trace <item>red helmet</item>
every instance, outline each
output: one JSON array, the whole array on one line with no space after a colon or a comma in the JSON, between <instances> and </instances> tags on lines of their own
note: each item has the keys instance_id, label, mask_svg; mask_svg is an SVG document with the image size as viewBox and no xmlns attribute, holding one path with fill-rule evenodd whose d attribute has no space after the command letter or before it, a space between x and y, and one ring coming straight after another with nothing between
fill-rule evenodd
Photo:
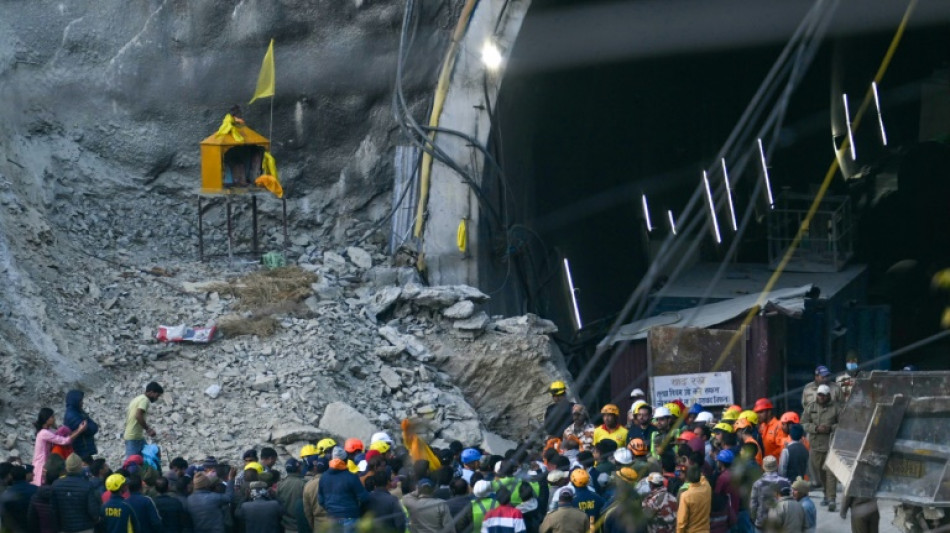
<instances>
[{"instance_id":1,"label":"red helmet","mask_svg":"<svg viewBox=\"0 0 950 533\"><path fill-rule=\"evenodd\" d=\"M783 414L780 419L780 423L790 423L799 424L800 420L799 415L794 412L790 411Z\"/></svg>"},{"instance_id":2,"label":"red helmet","mask_svg":"<svg viewBox=\"0 0 950 533\"><path fill-rule=\"evenodd\" d=\"M773 409L773 404L766 398L761 398L756 401L752 410L757 412L766 410Z\"/></svg>"},{"instance_id":3,"label":"red helmet","mask_svg":"<svg viewBox=\"0 0 950 533\"><path fill-rule=\"evenodd\" d=\"M357 438L350 438L345 441L344 450L348 453L354 453L363 452L364 448L363 442Z\"/></svg>"}]
</instances>

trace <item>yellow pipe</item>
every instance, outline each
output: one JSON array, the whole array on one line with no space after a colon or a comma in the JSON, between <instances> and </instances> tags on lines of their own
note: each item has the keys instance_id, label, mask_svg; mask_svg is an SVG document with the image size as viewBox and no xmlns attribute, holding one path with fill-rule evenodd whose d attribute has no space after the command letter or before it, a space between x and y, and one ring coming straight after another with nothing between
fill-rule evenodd
<instances>
[{"instance_id":1,"label":"yellow pipe","mask_svg":"<svg viewBox=\"0 0 950 533\"><path fill-rule=\"evenodd\" d=\"M435 99L429 121L429 127L437 127L439 122L446 98L460 42L464 35L473 12L478 0L467 0L461 13L442 67L435 94ZM432 158L428 153L424 153L421 161L420 184L420 195L417 210L414 231L414 237L421 238L424 227L424 215L428 197L431 176ZM430 132L429 137L430 146L434 142L435 132Z\"/></svg>"}]
</instances>

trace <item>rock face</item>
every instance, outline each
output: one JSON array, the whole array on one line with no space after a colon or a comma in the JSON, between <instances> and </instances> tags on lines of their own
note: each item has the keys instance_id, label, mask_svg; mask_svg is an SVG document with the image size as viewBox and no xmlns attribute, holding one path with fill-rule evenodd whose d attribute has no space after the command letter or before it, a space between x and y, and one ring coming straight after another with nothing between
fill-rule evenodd
<instances>
[{"instance_id":1,"label":"rock face","mask_svg":"<svg viewBox=\"0 0 950 533\"><path fill-rule=\"evenodd\" d=\"M361 439L365 444L370 442L372 435L379 430L361 413L348 404L341 402L335 402L328 404L320 421L320 428L323 432L342 437L355 437Z\"/></svg>"}]
</instances>

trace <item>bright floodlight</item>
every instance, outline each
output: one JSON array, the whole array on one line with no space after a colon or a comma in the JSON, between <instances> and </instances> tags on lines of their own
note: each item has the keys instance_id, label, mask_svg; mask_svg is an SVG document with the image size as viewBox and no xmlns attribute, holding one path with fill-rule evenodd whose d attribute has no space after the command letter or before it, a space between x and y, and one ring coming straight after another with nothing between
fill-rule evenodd
<instances>
[{"instance_id":1,"label":"bright floodlight","mask_svg":"<svg viewBox=\"0 0 950 533\"><path fill-rule=\"evenodd\" d=\"M848 98L846 93L843 93L842 97L844 106L845 117L851 156L852 160L856 162L856 151L851 125Z\"/></svg>"},{"instance_id":2,"label":"bright floodlight","mask_svg":"<svg viewBox=\"0 0 950 533\"><path fill-rule=\"evenodd\" d=\"M576 326L578 330L582 329L582 323L578 303L576 296L576 290L573 281L568 259L564 257L563 262L573 307L573 313Z\"/></svg>"},{"instance_id":3,"label":"bright floodlight","mask_svg":"<svg viewBox=\"0 0 950 533\"><path fill-rule=\"evenodd\" d=\"M706 171L704 169L703 174L703 180L707 197L709 210L715 237L717 244L722 242L718 221L716 217L712 193Z\"/></svg>"},{"instance_id":4,"label":"bright floodlight","mask_svg":"<svg viewBox=\"0 0 950 533\"><path fill-rule=\"evenodd\" d=\"M647 199L644 193L642 196L642 205L648 232L652 232L653 228L650 215Z\"/></svg>"},{"instance_id":5,"label":"bright floodlight","mask_svg":"<svg viewBox=\"0 0 950 533\"><path fill-rule=\"evenodd\" d=\"M671 210L668 210L668 217L672 234L675 235L677 234L676 226L673 214Z\"/></svg>"},{"instance_id":6,"label":"bright floodlight","mask_svg":"<svg viewBox=\"0 0 950 533\"><path fill-rule=\"evenodd\" d=\"M887 147L887 139L882 116L879 98L878 89L876 82L872 81L871 85L878 117L878 119L883 145Z\"/></svg>"},{"instance_id":7,"label":"bright floodlight","mask_svg":"<svg viewBox=\"0 0 950 533\"><path fill-rule=\"evenodd\" d=\"M727 195L728 205L730 213L731 223L734 231L737 231L737 220L731 189L725 160L722 157L721 162L724 182Z\"/></svg>"},{"instance_id":8,"label":"bright floodlight","mask_svg":"<svg viewBox=\"0 0 950 533\"><path fill-rule=\"evenodd\" d=\"M767 164L762 141L761 138L757 139L757 140L763 177L766 189L767 198L770 208L774 208L774 200L771 187Z\"/></svg>"},{"instance_id":9,"label":"bright floodlight","mask_svg":"<svg viewBox=\"0 0 950 533\"><path fill-rule=\"evenodd\" d=\"M495 43L489 40L484 43L482 50L482 60L485 66L491 71L497 71L501 66L503 59L501 52Z\"/></svg>"}]
</instances>

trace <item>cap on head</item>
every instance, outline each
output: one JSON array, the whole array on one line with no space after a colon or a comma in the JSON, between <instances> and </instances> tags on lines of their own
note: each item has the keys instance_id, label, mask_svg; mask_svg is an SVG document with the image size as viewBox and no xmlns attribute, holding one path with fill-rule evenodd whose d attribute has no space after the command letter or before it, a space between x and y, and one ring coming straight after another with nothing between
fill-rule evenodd
<instances>
[{"instance_id":1,"label":"cap on head","mask_svg":"<svg viewBox=\"0 0 950 533\"><path fill-rule=\"evenodd\" d=\"M815 374L820 376L827 377L831 375L831 373L827 366L821 365L820 365L815 369Z\"/></svg>"},{"instance_id":2,"label":"cap on head","mask_svg":"<svg viewBox=\"0 0 950 533\"><path fill-rule=\"evenodd\" d=\"M126 481L125 477L120 474L112 474L106 479L105 484L106 489L113 492L117 492L121 490L124 485L125 485Z\"/></svg>"},{"instance_id":3,"label":"cap on head","mask_svg":"<svg viewBox=\"0 0 950 533\"><path fill-rule=\"evenodd\" d=\"M562 381L555 381L549 386L548 391L552 396L561 396L566 394L566 384Z\"/></svg>"},{"instance_id":4,"label":"cap on head","mask_svg":"<svg viewBox=\"0 0 950 533\"><path fill-rule=\"evenodd\" d=\"M807 495L810 491L810 484L806 481L800 477L792 483L792 489L797 492Z\"/></svg>"},{"instance_id":5,"label":"cap on head","mask_svg":"<svg viewBox=\"0 0 950 533\"><path fill-rule=\"evenodd\" d=\"M831 391L830 387L828 385L822 384L817 389L817 394L819 394L830 395Z\"/></svg>"}]
</instances>

